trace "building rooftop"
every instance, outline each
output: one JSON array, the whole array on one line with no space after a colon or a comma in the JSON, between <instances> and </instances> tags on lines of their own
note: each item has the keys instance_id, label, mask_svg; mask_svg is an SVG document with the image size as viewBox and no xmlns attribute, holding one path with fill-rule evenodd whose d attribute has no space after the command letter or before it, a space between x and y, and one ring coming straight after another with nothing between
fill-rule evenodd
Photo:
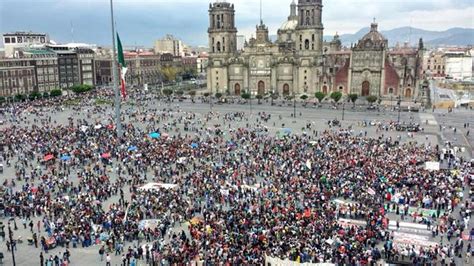
<instances>
[{"instance_id":1,"label":"building rooftop","mask_svg":"<svg viewBox=\"0 0 474 266\"><path fill-rule=\"evenodd\" d=\"M30 32L18 31L16 32L4 33L3 36L17 36L19 35L26 36L24 35L29 36L38 36L38 35L42 36L46 36L48 34L44 33L40 33Z\"/></svg>"}]
</instances>

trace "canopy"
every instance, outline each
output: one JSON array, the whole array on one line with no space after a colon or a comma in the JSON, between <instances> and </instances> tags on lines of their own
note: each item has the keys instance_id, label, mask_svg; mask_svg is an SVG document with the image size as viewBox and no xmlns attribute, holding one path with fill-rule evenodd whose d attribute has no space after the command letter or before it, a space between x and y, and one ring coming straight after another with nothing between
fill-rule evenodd
<instances>
[{"instance_id":1,"label":"canopy","mask_svg":"<svg viewBox=\"0 0 474 266\"><path fill-rule=\"evenodd\" d=\"M160 136L160 133L154 132L152 133L150 133L149 136L150 138L155 139L160 138L161 134Z\"/></svg>"},{"instance_id":2,"label":"canopy","mask_svg":"<svg viewBox=\"0 0 474 266\"><path fill-rule=\"evenodd\" d=\"M135 146L130 146L128 149L129 152L134 151L136 151L138 148Z\"/></svg>"},{"instance_id":3,"label":"canopy","mask_svg":"<svg viewBox=\"0 0 474 266\"><path fill-rule=\"evenodd\" d=\"M69 161L71 158L71 156L67 155L63 155L60 159L63 161Z\"/></svg>"},{"instance_id":4,"label":"canopy","mask_svg":"<svg viewBox=\"0 0 474 266\"><path fill-rule=\"evenodd\" d=\"M193 149L198 148L199 145L196 143L192 143L191 146Z\"/></svg>"},{"instance_id":5,"label":"canopy","mask_svg":"<svg viewBox=\"0 0 474 266\"><path fill-rule=\"evenodd\" d=\"M46 162L51 160L54 159L54 155L50 154L48 154L44 156L44 161L46 161Z\"/></svg>"},{"instance_id":6,"label":"canopy","mask_svg":"<svg viewBox=\"0 0 474 266\"><path fill-rule=\"evenodd\" d=\"M177 187L179 186L174 184L156 183L149 183L139 188L139 190L143 190L147 191L154 190L158 190L161 188L168 189L172 189Z\"/></svg>"},{"instance_id":7,"label":"canopy","mask_svg":"<svg viewBox=\"0 0 474 266\"><path fill-rule=\"evenodd\" d=\"M100 156L104 159L109 159L111 156L111 154L109 153L104 153Z\"/></svg>"}]
</instances>

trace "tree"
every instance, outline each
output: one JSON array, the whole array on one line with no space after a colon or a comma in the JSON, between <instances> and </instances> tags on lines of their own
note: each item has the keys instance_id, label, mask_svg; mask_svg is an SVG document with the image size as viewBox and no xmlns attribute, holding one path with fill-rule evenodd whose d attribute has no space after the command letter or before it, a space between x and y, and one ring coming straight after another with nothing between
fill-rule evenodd
<instances>
[{"instance_id":1,"label":"tree","mask_svg":"<svg viewBox=\"0 0 474 266\"><path fill-rule=\"evenodd\" d=\"M24 101L26 98L26 96L22 94L16 94L14 98L15 101Z\"/></svg>"},{"instance_id":2,"label":"tree","mask_svg":"<svg viewBox=\"0 0 474 266\"><path fill-rule=\"evenodd\" d=\"M55 89L50 92L50 97L57 97L62 95L62 90L58 89Z\"/></svg>"},{"instance_id":3,"label":"tree","mask_svg":"<svg viewBox=\"0 0 474 266\"><path fill-rule=\"evenodd\" d=\"M29 95L29 99L32 100L39 98L43 97L42 96L42 94L38 92L33 92Z\"/></svg>"},{"instance_id":4,"label":"tree","mask_svg":"<svg viewBox=\"0 0 474 266\"><path fill-rule=\"evenodd\" d=\"M355 106L355 102L357 101L358 97L358 95L356 94L349 94L348 96L350 100L353 104L354 108Z\"/></svg>"},{"instance_id":5,"label":"tree","mask_svg":"<svg viewBox=\"0 0 474 266\"><path fill-rule=\"evenodd\" d=\"M49 96L50 96L48 92L44 92L43 94L43 98L49 98Z\"/></svg>"},{"instance_id":6,"label":"tree","mask_svg":"<svg viewBox=\"0 0 474 266\"><path fill-rule=\"evenodd\" d=\"M332 93L331 93L330 97L335 103L339 102L339 101L342 97L342 93L337 91Z\"/></svg>"},{"instance_id":7,"label":"tree","mask_svg":"<svg viewBox=\"0 0 474 266\"><path fill-rule=\"evenodd\" d=\"M184 95L184 91L182 90L178 90L174 92L175 94L175 95L179 96L183 96Z\"/></svg>"},{"instance_id":8,"label":"tree","mask_svg":"<svg viewBox=\"0 0 474 266\"><path fill-rule=\"evenodd\" d=\"M92 90L93 88L93 86L84 84L82 85L74 85L71 89L74 93L79 94L87 92Z\"/></svg>"},{"instance_id":9,"label":"tree","mask_svg":"<svg viewBox=\"0 0 474 266\"><path fill-rule=\"evenodd\" d=\"M179 72L179 69L175 67L171 66L166 66L162 68L161 67L160 71L163 76L165 79L165 80L169 82L176 81L177 76Z\"/></svg>"},{"instance_id":10,"label":"tree","mask_svg":"<svg viewBox=\"0 0 474 266\"><path fill-rule=\"evenodd\" d=\"M196 95L196 91L192 90L191 92L190 90L188 94L192 97L191 98L195 99L194 98Z\"/></svg>"},{"instance_id":11,"label":"tree","mask_svg":"<svg viewBox=\"0 0 474 266\"><path fill-rule=\"evenodd\" d=\"M256 99L258 99L258 104L261 104L261 100L263 99L263 96L259 94L257 96L256 94Z\"/></svg>"},{"instance_id":12,"label":"tree","mask_svg":"<svg viewBox=\"0 0 474 266\"><path fill-rule=\"evenodd\" d=\"M210 95L210 93L208 92L206 92L202 95L205 97L209 97Z\"/></svg>"},{"instance_id":13,"label":"tree","mask_svg":"<svg viewBox=\"0 0 474 266\"><path fill-rule=\"evenodd\" d=\"M243 99L248 100L252 97L251 96L250 93L242 93L241 96Z\"/></svg>"},{"instance_id":14,"label":"tree","mask_svg":"<svg viewBox=\"0 0 474 266\"><path fill-rule=\"evenodd\" d=\"M367 100L371 105L377 101L377 97L372 95L368 96L367 96L366 100L367 98Z\"/></svg>"},{"instance_id":15,"label":"tree","mask_svg":"<svg viewBox=\"0 0 474 266\"><path fill-rule=\"evenodd\" d=\"M303 94L300 98L301 100L306 101L309 97L305 94Z\"/></svg>"},{"instance_id":16,"label":"tree","mask_svg":"<svg viewBox=\"0 0 474 266\"><path fill-rule=\"evenodd\" d=\"M319 103L323 102L322 101L326 96L327 95L321 92L317 92L316 91L315 96L318 100Z\"/></svg>"},{"instance_id":17,"label":"tree","mask_svg":"<svg viewBox=\"0 0 474 266\"><path fill-rule=\"evenodd\" d=\"M6 102L6 98L2 96L0 96L0 103L2 103Z\"/></svg>"},{"instance_id":18,"label":"tree","mask_svg":"<svg viewBox=\"0 0 474 266\"><path fill-rule=\"evenodd\" d=\"M165 96L170 97L172 95L173 91L171 89L167 88L165 89L163 89L162 92Z\"/></svg>"},{"instance_id":19,"label":"tree","mask_svg":"<svg viewBox=\"0 0 474 266\"><path fill-rule=\"evenodd\" d=\"M216 98L219 99L223 96L223 94L219 92L218 91L215 95Z\"/></svg>"}]
</instances>

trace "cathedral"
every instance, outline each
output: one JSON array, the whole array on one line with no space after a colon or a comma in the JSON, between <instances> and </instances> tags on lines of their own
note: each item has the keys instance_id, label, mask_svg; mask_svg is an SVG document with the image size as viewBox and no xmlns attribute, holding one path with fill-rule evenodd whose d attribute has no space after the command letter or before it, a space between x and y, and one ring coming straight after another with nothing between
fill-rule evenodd
<instances>
[{"instance_id":1,"label":"cathedral","mask_svg":"<svg viewBox=\"0 0 474 266\"><path fill-rule=\"evenodd\" d=\"M419 101L425 98L425 89L421 89L420 75L423 49L422 39L418 48L412 48L406 45L389 48L387 39L379 32L377 23L373 22L368 33L349 48L343 48L338 34L329 42L324 42L323 37L322 11L323 9L322 0L298 0L298 5L293 1L290 6L290 14L278 31L277 41L271 42L268 29L261 19L256 28L256 35L247 42L242 50L237 50L237 29L235 25L235 10L233 4L226 2L216 2L209 5L209 19L210 23L208 31L210 52L207 72L208 88L213 94L219 92L228 95L239 95L248 91L252 96L277 94L281 97L305 95L312 97L317 92L329 93L340 90L344 95L355 94L363 97L372 95L382 99L400 98L404 101Z\"/></svg>"}]
</instances>

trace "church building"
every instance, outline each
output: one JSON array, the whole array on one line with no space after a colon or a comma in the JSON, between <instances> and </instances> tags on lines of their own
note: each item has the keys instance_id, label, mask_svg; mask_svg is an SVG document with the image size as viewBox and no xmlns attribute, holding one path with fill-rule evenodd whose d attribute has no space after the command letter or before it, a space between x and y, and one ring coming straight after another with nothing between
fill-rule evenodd
<instances>
[{"instance_id":1,"label":"church building","mask_svg":"<svg viewBox=\"0 0 474 266\"><path fill-rule=\"evenodd\" d=\"M425 95L419 92L423 44L421 40L418 48L403 47L389 48L387 39L379 32L377 23L373 22L369 32L356 44L349 48L343 48L338 35L330 42L323 41L322 0L299 0L297 4L293 1L290 6L290 14L277 33L278 37L275 42L270 41L268 28L261 18L256 28L255 37L246 42L243 50L237 50L237 29L235 25L236 12L234 4L226 2L216 2L209 5L209 19L210 23L208 31L210 52L207 72L208 88L212 94L219 92L225 95L239 95L248 91L252 96L277 94L281 97L296 96L305 94L311 97L318 91L328 94L335 91L362 96L374 95L382 99L401 97L405 101L418 101Z\"/></svg>"}]
</instances>

